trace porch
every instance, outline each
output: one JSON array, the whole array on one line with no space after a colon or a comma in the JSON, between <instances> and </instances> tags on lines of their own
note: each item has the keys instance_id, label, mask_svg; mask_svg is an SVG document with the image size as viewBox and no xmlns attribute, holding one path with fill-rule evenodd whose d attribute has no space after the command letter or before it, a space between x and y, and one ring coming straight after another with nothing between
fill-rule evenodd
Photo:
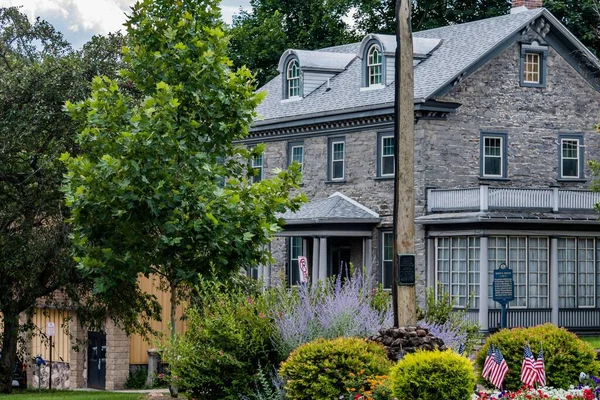
<instances>
[{"instance_id":1,"label":"porch","mask_svg":"<svg viewBox=\"0 0 600 400\"><path fill-rule=\"evenodd\" d=\"M553 321L552 309L548 308L536 309L531 309L509 308L507 311L507 324L508 328L534 326L550 322L558 326L567 328L575 332L600 331L600 309L596 308L584 309L558 309L557 319ZM492 331L500 329L501 311L498 309L488 309L488 327L482 327L483 330ZM476 309L472 309L467 312L467 317L470 321L479 322L480 311Z\"/></svg>"}]
</instances>

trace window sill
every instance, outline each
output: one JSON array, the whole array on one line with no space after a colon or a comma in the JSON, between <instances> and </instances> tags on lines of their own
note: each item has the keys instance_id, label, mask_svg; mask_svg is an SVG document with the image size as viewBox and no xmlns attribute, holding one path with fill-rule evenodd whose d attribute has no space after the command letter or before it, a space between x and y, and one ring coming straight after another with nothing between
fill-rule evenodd
<instances>
[{"instance_id":1,"label":"window sill","mask_svg":"<svg viewBox=\"0 0 600 400\"><path fill-rule=\"evenodd\" d=\"M396 177L392 175L390 176L378 176L374 178L374 180L379 181L393 180Z\"/></svg>"},{"instance_id":2,"label":"window sill","mask_svg":"<svg viewBox=\"0 0 600 400\"><path fill-rule=\"evenodd\" d=\"M295 97L283 99L281 101L282 104L285 103L293 102L302 100L304 98L300 96L295 96Z\"/></svg>"},{"instance_id":3,"label":"window sill","mask_svg":"<svg viewBox=\"0 0 600 400\"><path fill-rule=\"evenodd\" d=\"M587 179L583 178L559 178L558 177L557 182L564 183L572 182L577 183L583 183L587 182Z\"/></svg>"},{"instance_id":4,"label":"window sill","mask_svg":"<svg viewBox=\"0 0 600 400\"><path fill-rule=\"evenodd\" d=\"M486 180L493 181L508 181L512 180L510 178L502 177L495 177L479 176L479 180L482 181Z\"/></svg>"},{"instance_id":5,"label":"window sill","mask_svg":"<svg viewBox=\"0 0 600 400\"><path fill-rule=\"evenodd\" d=\"M521 82L520 86L522 87L535 88L545 88L548 86L544 83L533 83Z\"/></svg>"},{"instance_id":6,"label":"window sill","mask_svg":"<svg viewBox=\"0 0 600 400\"><path fill-rule=\"evenodd\" d=\"M328 184L345 184L346 182L346 180L344 179L340 180L326 180L325 183Z\"/></svg>"},{"instance_id":7,"label":"window sill","mask_svg":"<svg viewBox=\"0 0 600 400\"><path fill-rule=\"evenodd\" d=\"M374 90L379 90L385 88L386 86L382 84L378 84L376 85L372 85L364 87L361 87L360 90L362 92Z\"/></svg>"}]
</instances>

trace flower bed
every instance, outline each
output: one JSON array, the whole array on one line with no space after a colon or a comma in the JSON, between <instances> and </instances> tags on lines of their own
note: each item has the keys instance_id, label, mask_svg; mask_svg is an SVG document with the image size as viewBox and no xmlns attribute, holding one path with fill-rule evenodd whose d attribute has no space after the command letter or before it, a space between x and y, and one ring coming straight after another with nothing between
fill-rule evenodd
<instances>
[{"instance_id":1,"label":"flower bed","mask_svg":"<svg viewBox=\"0 0 600 400\"><path fill-rule=\"evenodd\" d=\"M498 399L533 400L541 399L558 400L594 400L596 397L593 390L588 387L578 388L571 388L570 390L556 389L549 387L543 387L545 388L537 389L531 388L529 389L525 388L515 392L506 391L493 393L483 392L473 395L473 400L494 400Z\"/></svg>"}]
</instances>

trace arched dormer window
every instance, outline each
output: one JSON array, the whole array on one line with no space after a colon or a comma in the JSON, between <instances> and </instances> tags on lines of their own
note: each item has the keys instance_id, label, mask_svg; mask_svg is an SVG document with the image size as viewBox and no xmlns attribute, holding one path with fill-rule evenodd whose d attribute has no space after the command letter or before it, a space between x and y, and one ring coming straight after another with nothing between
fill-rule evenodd
<instances>
[{"instance_id":1,"label":"arched dormer window","mask_svg":"<svg viewBox=\"0 0 600 400\"><path fill-rule=\"evenodd\" d=\"M382 54L380 46L378 44L374 44L369 47L367 55L367 71L368 77L367 86L371 86L380 85L383 83L382 76L383 78L383 71Z\"/></svg>"},{"instance_id":2,"label":"arched dormer window","mask_svg":"<svg viewBox=\"0 0 600 400\"><path fill-rule=\"evenodd\" d=\"M288 63L286 69L286 89L287 98L294 98L300 96L300 69L299 64L297 59L291 59Z\"/></svg>"}]
</instances>

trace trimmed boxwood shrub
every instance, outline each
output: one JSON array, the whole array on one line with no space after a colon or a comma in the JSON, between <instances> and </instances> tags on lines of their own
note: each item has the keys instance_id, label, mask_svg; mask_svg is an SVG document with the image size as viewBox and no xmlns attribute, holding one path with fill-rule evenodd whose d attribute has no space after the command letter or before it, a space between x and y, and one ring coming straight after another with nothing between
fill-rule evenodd
<instances>
[{"instance_id":1,"label":"trimmed boxwood shrub","mask_svg":"<svg viewBox=\"0 0 600 400\"><path fill-rule=\"evenodd\" d=\"M327 400L336 399L345 392L345 382L354 374L361 372L364 377L373 377L387 374L391 365L386 355L384 348L377 344L368 342L358 338L339 338L331 340L320 339L303 345L297 348L281 366L280 373L286 380L286 398L294 400Z\"/></svg>"},{"instance_id":2,"label":"trimmed boxwood shrub","mask_svg":"<svg viewBox=\"0 0 600 400\"><path fill-rule=\"evenodd\" d=\"M550 323L529 328L506 329L489 336L477 356L476 360L479 370L481 370L490 345L499 346L502 353L508 364L509 371L505 379L505 388L509 390L517 390L522 384L520 377L524 346L529 344L536 358L540 347L542 343L547 377L547 386L566 389L572 384L576 384L580 373L597 374L600 368L600 364L595 361L595 352L593 347L565 329L556 327ZM488 381L480 380L485 384L490 385Z\"/></svg>"},{"instance_id":3,"label":"trimmed boxwood shrub","mask_svg":"<svg viewBox=\"0 0 600 400\"><path fill-rule=\"evenodd\" d=\"M399 399L428 400L469 400L474 390L476 379L472 363L466 358L452 351L418 351L412 354L408 354L392 368L390 378L393 396Z\"/></svg>"}]
</instances>

